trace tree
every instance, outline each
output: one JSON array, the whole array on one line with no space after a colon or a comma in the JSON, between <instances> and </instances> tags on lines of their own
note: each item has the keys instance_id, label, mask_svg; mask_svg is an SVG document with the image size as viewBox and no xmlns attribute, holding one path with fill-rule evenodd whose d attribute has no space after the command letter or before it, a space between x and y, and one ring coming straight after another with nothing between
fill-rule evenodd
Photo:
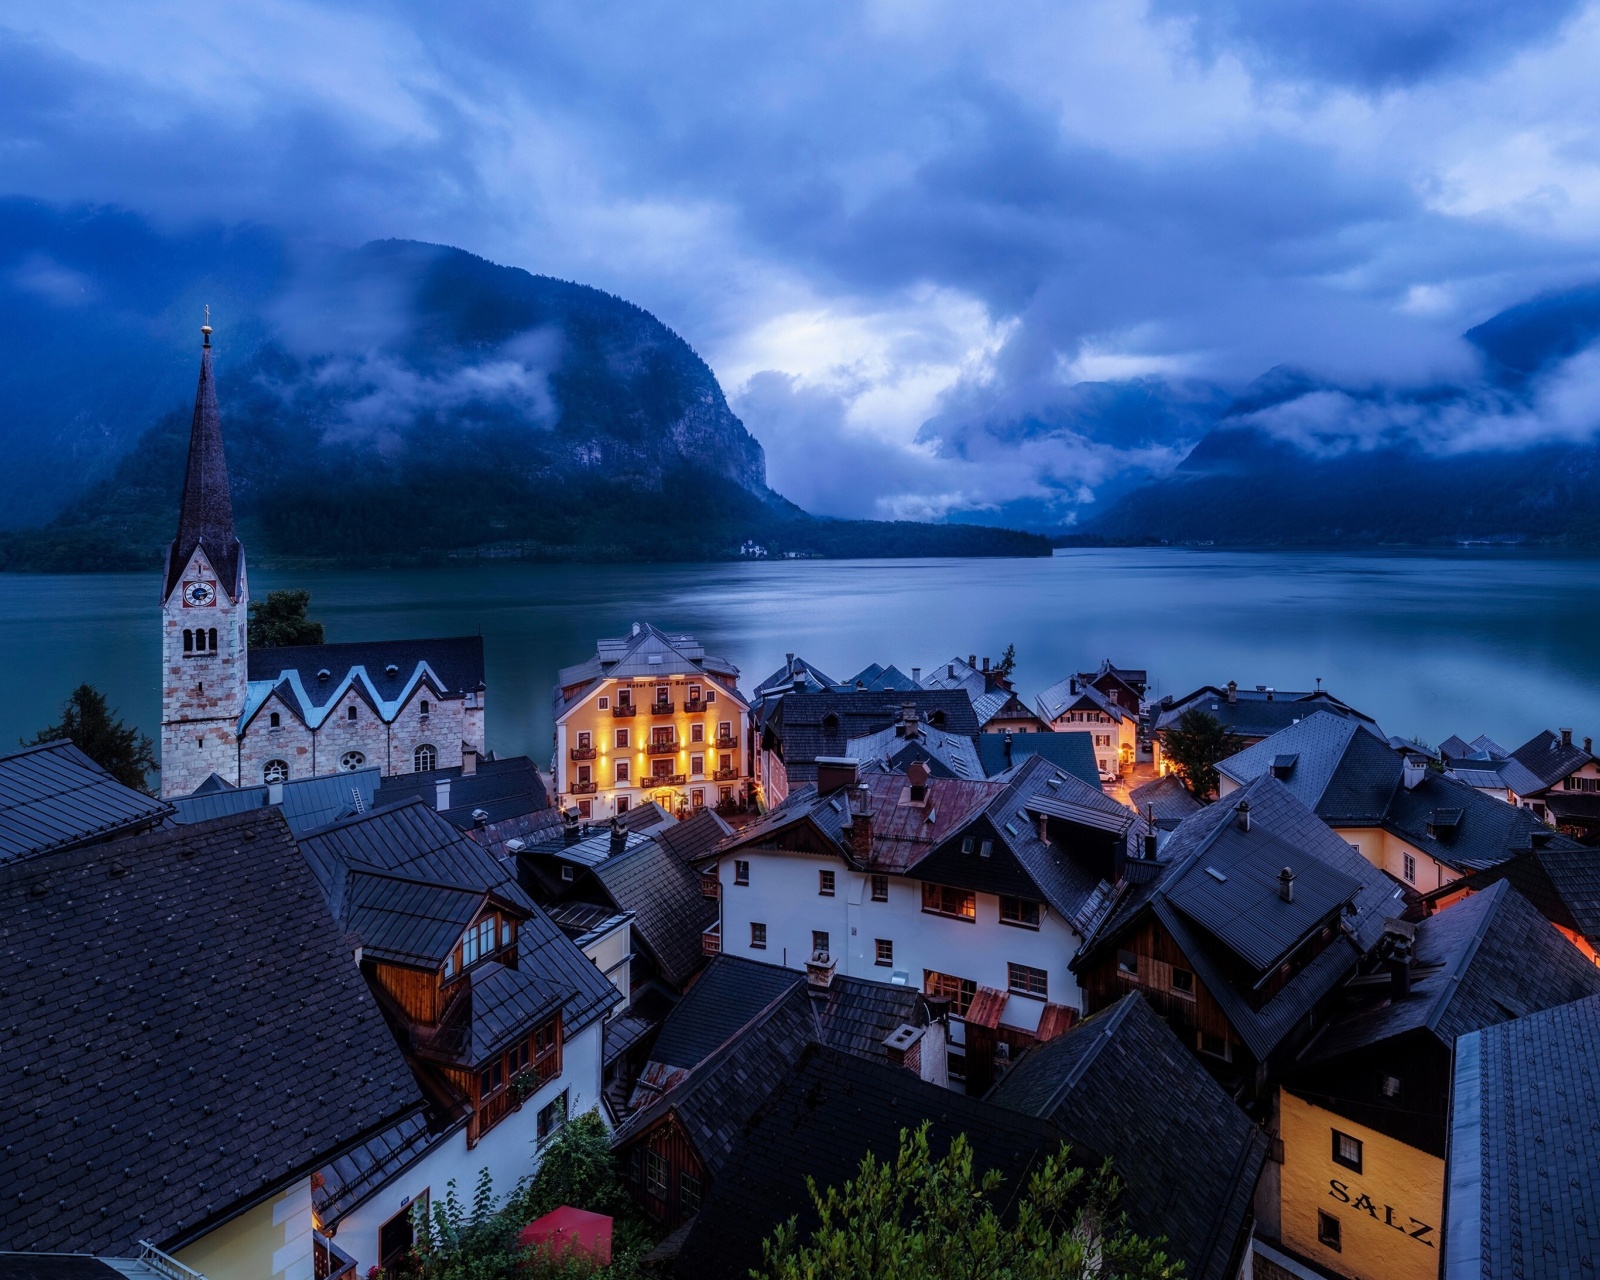
<instances>
[{"instance_id":1,"label":"tree","mask_svg":"<svg viewBox=\"0 0 1600 1280\"><path fill-rule=\"evenodd\" d=\"M295 645L315 645L324 643L324 625L308 618L310 591L302 589L270 590L265 601L252 603L249 607L248 643L251 648L265 648Z\"/></svg>"},{"instance_id":2,"label":"tree","mask_svg":"<svg viewBox=\"0 0 1600 1280\"><path fill-rule=\"evenodd\" d=\"M1017 664L1015 645L1013 643L1008 645L994 670L1001 679L1009 679L1015 670Z\"/></svg>"},{"instance_id":3,"label":"tree","mask_svg":"<svg viewBox=\"0 0 1600 1280\"><path fill-rule=\"evenodd\" d=\"M998 1170L975 1174L971 1149L964 1135L958 1135L943 1158L932 1157L926 1122L916 1132L902 1130L898 1155L890 1163L865 1154L856 1178L821 1192L810 1178L807 1183L820 1224L802 1244L793 1217L764 1242L764 1280L1056 1280L1168 1280L1181 1274L1182 1263L1167 1256L1159 1244L1134 1235L1113 1208L1119 1188L1106 1165L1093 1175L1069 1164L1066 1146L1036 1170L1020 1197L1003 1190Z\"/></svg>"},{"instance_id":4,"label":"tree","mask_svg":"<svg viewBox=\"0 0 1600 1280\"><path fill-rule=\"evenodd\" d=\"M1244 741L1207 711L1192 709L1183 713L1176 725L1166 731L1163 742L1163 752L1176 774L1195 798L1202 801L1208 801L1218 789L1219 781L1216 764L1243 749Z\"/></svg>"},{"instance_id":5,"label":"tree","mask_svg":"<svg viewBox=\"0 0 1600 1280\"><path fill-rule=\"evenodd\" d=\"M147 775L160 770L151 739L135 727L124 724L108 706L106 697L89 683L77 687L62 706L61 722L41 730L33 741L38 744L67 738L122 784L142 791L147 789Z\"/></svg>"}]
</instances>

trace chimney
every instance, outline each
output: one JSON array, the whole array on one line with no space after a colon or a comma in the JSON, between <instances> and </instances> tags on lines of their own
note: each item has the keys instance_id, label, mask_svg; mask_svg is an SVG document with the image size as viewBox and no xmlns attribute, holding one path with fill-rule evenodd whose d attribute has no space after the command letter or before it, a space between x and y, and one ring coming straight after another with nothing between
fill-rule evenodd
<instances>
[{"instance_id":1,"label":"chimney","mask_svg":"<svg viewBox=\"0 0 1600 1280\"><path fill-rule=\"evenodd\" d=\"M984 657L982 660L981 668L983 673L988 673L990 669L990 658Z\"/></svg>"},{"instance_id":2,"label":"chimney","mask_svg":"<svg viewBox=\"0 0 1600 1280\"><path fill-rule=\"evenodd\" d=\"M1069 676L1069 693L1075 696L1078 692L1078 680L1076 676Z\"/></svg>"},{"instance_id":3,"label":"chimney","mask_svg":"<svg viewBox=\"0 0 1600 1280\"><path fill-rule=\"evenodd\" d=\"M1400 918L1393 918L1386 921L1378 949L1391 976L1391 998L1400 998L1409 994L1411 987L1411 967L1414 956L1415 925Z\"/></svg>"},{"instance_id":4,"label":"chimney","mask_svg":"<svg viewBox=\"0 0 1600 1280\"><path fill-rule=\"evenodd\" d=\"M1247 800L1240 800L1236 807L1240 829L1248 833L1251 829L1250 818L1250 807Z\"/></svg>"},{"instance_id":5,"label":"chimney","mask_svg":"<svg viewBox=\"0 0 1600 1280\"><path fill-rule=\"evenodd\" d=\"M954 680L954 664L947 664L947 679Z\"/></svg>"},{"instance_id":6,"label":"chimney","mask_svg":"<svg viewBox=\"0 0 1600 1280\"><path fill-rule=\"evenodd\" d=\"M883 1041L884 1049L888 1061L891 1065L905 1066L908 1053L923 1035L923 1028L908 1024L902 1024Z\"/></svg>"},{"instance_id":7,"label":"chimney","mask_svg":"<svg viewBox=\"0 0 1600 1280\"><path fill-rule=\"evenodd\" d=\"M462 752L462 777L475 776L478 760L478 752L476 747L464 744Z\"/></svg>"},{"instance_id":8,"label":"chimney","mask_svg":"<svg viewBox=\"0 0 1600 1280\"><path fill-rule=\"evenodd\" d=\"M1572 745L1573 730L1570 728L1561 728L1560 732L1561 747L1570 749Z\"/></svg>"},{"instance_id":9,"label":"chimney","mask_svg":"<svg viewBox=\"0 0 1600 1280\"><path fill-rule=\"evenodd\" d=\"M1266 699L1269 702L1274 701L1275 695L1275 689L1269 686L1265 689Z\"/></svg>"},{"instance_id":10,"label":"chimney","mask_svg":"<svg viewBox=\"0 0 1600 1280\"><path fill-rule=\"evenodd\" d=\"M786 669L792 674L795 668L795 654L791 652L786 654Z\"/></svg>"},{"instance_id":11,"label":"chimney","mask_svg":"<svg viewBox=\"0 0 1600 1280\"><path fill-rule=\"evenodd\" d=\"M480 829L486 826L488 822L489 815L486 810L479 808L475 808L472 812L472 819L475 827Z\"/></svg>"},{"instance_id":12,"label":"chimney","mask_svg":"<svg viewBox=\"0 0 1600 1280\"><path fill-rule=\"evenodd\" d=\"M808 984L813 988L824 990L830 988L836 972L837 962L828 952L819 951L812 954L805 966Z\"/></svg>"},{"instance_id":13,"label":"chimney","mask_svg":"<svg viewBox=\"0 0 1600 1280\"><path fill-rule=\"evenodd\" d=\"M1592 754L1592 737L1586 736L1583 741L1584 745L1584 750L1586 754Z\"/></svg>"},{"instance_id":14,"label":"chimney","mask_svg":"<svg viewBox=\"0 0 1600 1280\"><path fill-rule=\"evenodd\" d=\"M911 670L911 676L913 683L920 684L921 680L921 668L915 665Z\"/></svg>"},{"instance_id":15,"label":"chimney","mask_svg":"<svg viewBox=\"0 0 1600 1280\"><path fill-rule=\"evenodd\" d=\"M1230 680L1227 686L1227 700L1230 705L1236 703L1238 686L1236 681Z\"/></svg>"},{"instance_id":16,"label":"chimney","mask_svg":"<svg viewBox=\"0 0 1600 1280\"><path fill-rule=\"evenodd\" d=\"M280 805L283 803L284 787L281 782L268 784L267 792L268 790L267 800L269 805Z\"/></svg>"},{"instance_id":17,"label":"chimney","mask_svg":"<svg viewBox=\"0 0 1600 1280\"><path fill-rule=\"evenodd\" d=\"M1292 903L1294 899L1294 883L1295 877L1291 868L1285 866L1279 873L1279 898L1286 903Z\"/></svg>"},{"instance_id":18,"label":"chimney","mask_svg":"<svg viewBox=\"0 0 1600 1280\"><path fill-rule=\"evenodd\" d=\"M919 760L912 763L907 770L907 777L909 784L909 798L914 803L925 803L927 796L928 784L930 773L925 763Z\"/></svg>"},{"instance_id":19,"label":"chimney","mask_svg":"<svg viewBox=\"0 0 1600 1280\"><path fill-rule=\"evenodd\" d=\"M1157 860L1159 849L1159 839L1156 830L1150 830L1143 836L1143 856L1145 860L1152 861Z\"/></svg>"},{"instance_id":20,"label":"chimney","mask_svg":"<svg viewBox=\"0 0 1600 1280\"><path fill-rule=\"evenodd\" d=\"M977 656L974 654L970 654L967 661L967 665L971 668L976 669L977 665Z\"/></svg>"},{"instance_id":21,"label":"chimney","mask_svg":"<svg viewBox=\"0 0 1600 1280\"><path fill-rule=\"evenodd\" d=\"M611 856L616 856L625 851L627 840L627 832L619 818L614 817L611 821L610 830L609 852Z\"/></svg>"},{"instance_id":22,"label":"chimney","mask_svg":"<svg viewBox=\"0 0 1600 1280\"><path fill-rule=\"evenodd\" d=\"M444 778L437 781L436 786L436 809L441 812L446 811L450 806L451 783L449 778Z\"/></svg>"},{"instance_id":23,"label":"chimney","mask_svg":"<svg viewBox=\"0 0 1600 1280\"><path fill-rule=\"evenodd\" d=\"M1403 767L1403 784L1406 790L1412 790L1424 780L1427 771L1425 759L1416 755L1407 755L1404 760Z\"/></svg>"},{"instance_id":24,"label":"chimney","mask_svg":"<svg viewBox=\"0 0 1600 1280\"><path fill-rule=\"evenodd\" d=\"M847 757L818 757L816 761L817 767L817 791L819 796L827 796L842 789L855 786L859 777L859 763L856 759Z\"/></svg>"},{"instance_id":25,"label":"chimney","mask_svg":"<svg viewBox=\"0 0 1600 1280\"><path fill-rule=\"evenodd\" d=\"M562 832L564 842L568 844L574 843L581 837L582 831L580 819L580 812L576 806L570 806L562 812Z\"/></svg>"},{"instance_id":26,"label":"chimney","mask_svg":"<svg viewBox=\"0 0 1600 1280\"><path fill-rule=\"evenodd\" d=\"M1008 769L1012 764L1013 743L1011 730L1006 730L1004 733L1002 743L1005 764Z\"/></svg>"},{"instance_id":27,"label":"chimney","mask_svg":"<svg viewBox=\"0 0 1600 1280\"><path fill-rule=\"evenodd\" d=\"M848 823L844 832L848 846L859 857L864 859L870 857L872 849L872 815L868 806L869 794L865 786L858 783L848 789Z\"/></svg>"}]
</instances>

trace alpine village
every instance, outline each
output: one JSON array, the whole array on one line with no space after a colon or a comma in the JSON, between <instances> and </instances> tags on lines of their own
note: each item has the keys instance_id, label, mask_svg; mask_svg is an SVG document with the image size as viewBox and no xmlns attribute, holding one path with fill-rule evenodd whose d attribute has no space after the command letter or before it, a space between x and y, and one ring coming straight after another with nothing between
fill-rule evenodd
<instances>
[{"instance_id":1,"label":"alpine village","mask_svg":"<svg viewBox=\"0 0 1600 1280\"><path fill-rule=\"evenodd\" d=\"M485 641L477 636L333 644L257 640L246 552L235 529L207 328L176 528L160 585L162 672L159 795L97 763L65 732L0 757L1 1275L196 1280L330 1280L493 1275L827 1276L831 1259L945 1256L949 1275L1179 1276L1201 1280L1594 1277L1600 1246L1600 762L1591 739L1558 724L1520 745L1464 733L1434 747L1385 735L1380 714L1323 688L1276 690L1229 671L1183 697L1149 698L1150 674L1113 658L1033 691L1013 687L1014 656L920 655L928 665L826 673L797 653L756 682L688 635L641 617L561 660L551 758L502 757L486 737Z\"/></svg>"}]
</instances>

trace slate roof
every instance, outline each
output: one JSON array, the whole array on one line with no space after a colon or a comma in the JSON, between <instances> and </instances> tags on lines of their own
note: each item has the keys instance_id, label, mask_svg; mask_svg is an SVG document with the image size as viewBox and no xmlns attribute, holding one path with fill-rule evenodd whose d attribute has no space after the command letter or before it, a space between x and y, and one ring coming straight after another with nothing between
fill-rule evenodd
<instances>
[{"instance_id":1,"label":"slate roof","mask_svg":"<svg viewBox=\"0 0 1600 1280\"><path fill-rule=\"evenodd\" d=\"M1077 675L1065 678L1048 687L1035 698L1035 709L1040 717L1048 723L1070 710L1077 709L1098 711L1108 715L1117 722L1138 717L1138 708L1124 706L1111 700L1107 695Z\"/></svg>"},{"instance_id":2,"label":"slate roof","mask_svg":"<svg viewBox=\"0 0 1600 1280\"><path fill-rule=\"evenodd\" d=\"M1546 729L1512 752L1503 773L1513 790L1524 796L1549 788L1596 758L1576 743L1564 746L1559 736Z\"/></svg>"},{"instance_id":3,"label":"slate roof","mask_svg":"<svg viewBox=\"0 0 1600 1280\"><path fill-rule=\"evenodd\" d=\"M1470 1280L1519 1275L1545 1280L1589 1274L1600 1248L1600 1107L1595 1082L1600 1073L1600 997L1590 997L1462 1036L1456 1046L1442 1275L1448 1280Z\"/></svg>"},{"instance_id":4,"label":"slate roof","mask_svg":"<svg viewBox=\"0 0 1600 1280\"><path fill-rule=\"evenodd\" d=\"M999 1170L1004 1178L1001 1201L1021 1188L1040 1162L1058 1151L1062 1138L1052 1125L920 1080L910 1071L812 1043L773 1080L764 1105L751 1109L684 1243L674 1274L699 1280L742 1280L762 1264L761 1243L777 1223L797 1214L803 1239L817 1226L806 1183L808 1174L821 1186L840 1185L858 1174L861 1158L870 1151L881 1159L892 1159L899 1148L899 1131L929 1120L932 1151L941 1157L957 1134L965 1134L973 1148L975 1168Z\"/></svg>"},{"instance_id":5,"label":"slate roof","mask_svg":"<svg viewBox=\"0 0 1600 1280\"><path fill-rule=\"evenodd\" d=\"M177 531L168 549L163 599L171 596L196 549L201 548L231 600L238 601L245 557L235 531L212 363L209 333L203 343Z\"/></svg>"},{"instance_id":6,"label":"slate roof","mask_svg":"<svg viewBox=\"0 0 1600 1280\"><path fill-rule=\"evenodd\" d=\"M255 648L249 650L247 697L240 723L245 727L275 692L288 710L314 729L320 726L349 689L353 690L383 722L391 722L418 688L425 685L439 697L459 698L484 687L483 641L481 635L449 638L354 642L322 645Z\"/></svg>"},{"instance_id":7,"label":"slate roof","mask_svg":"<svg viewBox=\"0 0 1600 1280\"><path fill-rule=\"evenodd\" d=\"M970 701L960 690L915 690L903 691L864 691L840 693L795 693L784 696L768 715L764 734L776 743L792 785L815 780L815 761L819 756L844 756L847 742L888 727L899 719L904 705L911 704L922 720L953 733L975 738L980 729Z\"/></svg>"},{"instance_id":8,"label":"slate roof","mask_svg":"<svg viewBox=\"0 0 1600 1280\"><path fill-rule=\"evenodd\" d=\"M1174 775L1168 774L1135 788L1130 793L1129 798L1133 808L1141 815L1153 815L1157 828L1169 829L1203 807Z\"/></svg>"},{"instance_id":9,"label":"slate roof","mask_svg":"<svg viewBox=\"0 0 1600 1280\"><path fill-rule=\"evenodd\" d=\"M1185 1275L1202 1280L1223 1280L1236 1272L1251 1200L1267 1154L1267 1138L1232 1101L1138 992L1128 994L1115 1004L1080 1023L1060 1037L1030 1048L993 1087L985 1100L1055 1123L1080 1156L1108 1158L1125 1189L1119 1204L1136 1233L1168 1237L1168 1252L1185 1262Z\"/></svg>"},{"instance_id":10,"label":"slate roof","mask_svg":"<svg viewBox=\"0 0 1600 1280\"><path fill-rule=\"evenodd\" d=\"M1442 757L1452 761L1461 760L1475 760L1496 763L1508 759L1510 753L1487 735L1480 735L1469 743L1456 735L1452 735L1439 744L1438 751Z\"/></svg>"},{"instance_id":11,"label":"slate roof","mask_svg":"<svg viewBox=\"0 0 1600 1280\"><path fill-rule=\"evenodd\" d=\"M808 988L818 1026L817 1039L832 1047L854 1055L889 1061L884 1041L902 1025L922 1026L928 1022L922 998L917 988L845 975L836 974L827 989Z\"/></svg>"},{"instance_id":12,"label":"slate roof","mask_svg":"<svg viewBox=\"0 0 1600 1280\"><path fill-rule=\"evenodd\" d=\"M771 696L798 690L818 692L834 688L838 685L833 678L803 658L790 654L785 664L755 687L754 698L761 701Z\"/></svg>"},{"instance_id":13,"label":"slate roof","mask_svg":"<svg viewBox=\"0 0 1600 1280\"><path fill-rule=\"evenodd\" d=\"M412 1043L419 1055L472 1068L482 1065L534 1026L557 1013L572 997L572 988L562 973L542 966L521 964L516 969L494 960L481 962L466 970L456 982L466 985L447 1007L443 1019L436 1029L415 1028ZM570 1039L572 1028L564 1028L565 1036Z\"/></svg>"},{"instance_id":14,"label":"slate roof","mask_svg":"<svg viewBox=\"0 0 1600 1280\"><path fill-rule=\"evenodd\" d=\"M966 693L974 704L991 692L1008 693L1008 689L994 687L998 680L989 673L957 656L946 662L933 665L921 681L922 687L932 689L958 689Z\"/></svg>"},{"instance_id":15,"label":"slate roof","mask_svg":"<svg viewBox=\"0 0 1600 1280\"><path fill-rule=\"evenodd\" d=\"M717 902L702 895L701 875L658 837L644 840L620 855L607 858L590 868L619 910L633 914L633 929L669 983L681 988L705 962L700 934L718 920Z\"/></svg>"},{"instance_id":16,"label":"slate roof","mask_svg":"<svg viewBox=\"0 0 1600 1280\"><path fill-rule=\"evenodd\" d=\"M119 783L68 740L29 746L0 757L0 863L136 832L154 826L173 811L170 805Z\"/></svg>"},{"instance_id":17,"label":"slate roof","mask_svg":"<svg viewBox=\"0 0 1600 1280\"><path fill-rule=\"evenodd\" d=\"M886 667L876 663L872 663L839 685L842 690L871 691L875 692L919 690L922 686L892 664Z\"/></svg>"},{"instance_id":18,"label":"slate roof","mask_svg":"<svg viewBox=\"0 0 1600 1280\"><path fill-rule=\"evenodd\" d=\"M1006 733L982 733L977 740L977 748L985 775L992 778L1005 772L1030 756L1040 755L1060 770L1098 789L1101 785L1099 770L1091 733L1085 732L1012 733L1009 764L1005 747Z\"/></svg>"},{"instance_id":19,"label":"slate roof","mask_svg":"<svg viewBox=\"0 0 1600 1280\"><path fill-rule=\"evenodd\" d=\"M701 1063L783 994L806 984L805 974L795 970L725 954L714 956L696 983L687 992L662 1024L661 1034L652 1050L651 1060L686 1069Z\"/></svg>"},{"instance_id":20,"label":"slate roof","mask_svg":"<svg viewBox=\"0 0 1600 1280\"><path fill-rule=\"evenodd\" d=\"M557 722L584 700L600 681L607 679L628 680L649 680L663 677L703 675L716 678L712 684L717 695L732 697L742 709L750 704L736 688L739 669L728 660L708 654L692 634L666 632L648 623L634 623L628 636L598 640L595 655L584 662L559 670L553 697Z\"/></svg>"},{"instance_id":21,"label":"slate roof","mask_svg":"<svg viewBox=\"0 0 1600 1280\"><path fill-rule=\"evenodd\" d=\"M436 803L438 783L449 781L449 807L442 813L453 825L465 829L477 825L476 812L486 813L488 822L496 823L548 809L548 798L537 768L527 756L479 761L471 775L465 775L461 766L393 775L382 779L377 790L374 807L397 803L415 796L430 804Z\"/></svg>"},{"instance_id":22,"label":"slate roof","mask_svg":"<svg viewBox=\"0 0 1600 1280\"><path fill-rule=\"evenodd\" d=\"M908 734L905 726L892 725L868 735L847 741L844 756L859 760L863 766L871 764L881 767L887 772L902 773L916 760L927 765L935 776L963 778L983 778L985 774L972 738L920 723Z\"/></svg>"},{"instance_id":23,"label":"slate roof","mask_svg":"<svg viewBox=\"0 0 1600 1280\"><path fill-rule=\"evenodd\" d=\"M1518 853L1513 857L1453 882L1446 888L1453 893L1465 889L1480 890L1502 880L1510 884L1551 922L1582 936L1600 952L1600 850L1556 837L1539 846Z\"/></svg>"},{"instance_id":24,"label":"slate roof","mask_svg":"<svg viewBox=\"0 0 1600 1280\"><path fill-rule=\"evenodd\" d=\"M300 839L300 847L336 920L346 919L348 887L352 871L373 870L436 883L490 891L524 914L518 928L518 968L537 977L551 989L568 993L562 1009L565 1032L570 1037L609 1011L618 1000L617 990L518 884L513 870L418 799L347 819Z\"/></svg>"},{"instance_id":25,"label":"slate roof","mask_svg":"<svg viewBox=\"0 0 1600 1280\"><path fill-rule=\"evenodd\" d=\"M339 931L320 908L317 888L280 814L269 810L227 817L0 867L0 983L13 1015L6 1043L6 1106L1 1108L0 1241L11 1248L131 1254L141 1239L173 1247L244 1203L316 1168L332 1155L422 1106L417 1086Z\"/></svg>"},{"instance_id":26,"label":"slate roof","mask_svg":"<svg viewBox=\"0 0 1600 1280\"><path fill-rule=\"evenodd\" d=\"M655 833L655 838L686 863L692 863L715 850L722 841L733 834L733 828L713 810L705 809Z\"/></svg>"},{"instance_id":27,"label":"slate roof","mask_svg":"<svg viewBox=\"0 0 1600 1280\"><path fill-rule=\"evenodd\" d=\"M1235 701L1230 704L1226 688L1205 686L1179 699L1162 699L1153 728L1156 734L1174 726L1186 710L1201 709L1242 737L1252 740L1267 737L1319 711L1350 718L1372 725L1375 721L1324 691L1302 692L1274 691L1238 688Z\"/></svg>"},{"instance_id":28,"label":"slate roof","mask_svg":"<svg viewBox=\"0 0 1600 1280\"><path fill-rule=\"evenodd\" d=\"M467 832L474 840L488 849L498 858L513 857L513 852L506 847L511 840L521 840L525 847L547 842L560 836L563 820L558 809L547 808L517 816L489 822L485 826L468 828Z\"/></svg>"},{"instance_id":29,"label":"slate roof","mask_svg":"<svg viewBox=\"0 0 1600 1280\"><path fill-rule=\"evenodd\" d=\"M1385 921L1402 913L1403 890L1325 825L1270 774L1190 816L1168 835L1160 851L1161 870L1149 881L1120 884L1114 905L1070 965L1078 973L1094 962L1144 913L1152 912L1173 937L1242 1040L1258 1060L1267 1057L1326 994L1345 979L1381 936ZM1259 955L1278 947L1287 931L1268 920L1259 941L1249 942L1250 918L1238 915L1229 918L1230 940L1226 944L1169 898L1168 888L1182 886L1191 874L1205 876L1209 866L1229 876L1236 861L1245 865L1247 882L1256 849L1297 871L1296 896L1300 896L1300 879L1316 863L1358 884L1334 941L1259 1009L1253 1008L1246 987L1238 986L1238 957L1246 950ZM1242 800L1250 804L1251 832L1240 831L1236 806Z\"/></svg>"},{"instance_id":30,"label":"slate roof","mask_svg":"<svg viewBox=\"0 0 1600 1280\"><path fill-rule=\"evenodd\" d=\"M8 1280L166 1280L166 1276L153 1263L134 1259L103 1259L85 1254L38 1253L34 1254L0 1252L0 1274Z\"/></svg>"},{"instance_id":31,"label":"slate roof","mask_svg":"<svg viewBox=\"0 0 1600 1280\"><path fill-rule=\"evenodd\" d=\"M282 799L278 806L296 837L342 818L372 809L382 771L375 767L345 773L292 780L281 785ZM264 786L214 788L172 799L174 818L182 824L270 806L271 788Z\"/></svg>"},{"instance_id":32,"label":"slate roof","mask_svg":"<svg viewBox=\"0 0 1600 1280\"><path fill-rule=\"evenodd\" d=\"M344 924L362 945L364 957L433 970L442 965L490 897L486 890L410 879L365 869L352 869L346 890Z\"/></svg>"},{"instance_id":33,"label":"slate roof","mask_svg":"<svg viewBox=\"0 0 1600 1280\"><path fill-rule=\"evenodd\" d=\"M320 1169L323 1184L312 1188L313 1205L319 1220L325 1227L337 1225L340 1219L367 1201L393 1178L428 1152L434 1145L465 1124L465 1118L441 1130L432 1126L424 1112L411 1112L358 1145L342 1153Z\"/></svg>"},{"instance_id":34,"label":"slate roof","mask_svg":"<svg viewBox=\"0 0 1600 1280\"><path fill-rule=\"evenodd\" d=\"M1509 885L1501 881L1421 921L1416 928L1410 993L1400 998L1385 988L1356 1010L1330 1023L1301 1056L1305 1062L1320 1062L1378 1044L1411 1031L1426 1030L1448 1049L1462 1034L1554 1005L1600 993L1600 969L1584 957Z\"/></svg>"}]
</instances>

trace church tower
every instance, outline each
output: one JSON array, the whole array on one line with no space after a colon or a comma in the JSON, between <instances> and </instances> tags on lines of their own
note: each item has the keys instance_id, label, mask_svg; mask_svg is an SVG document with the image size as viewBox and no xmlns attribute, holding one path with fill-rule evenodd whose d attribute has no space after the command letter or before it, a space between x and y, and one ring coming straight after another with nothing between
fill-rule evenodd
<instances>
[{"instance_id":1,"label":"church tower","mask_svg":"<svg viewBox=\"0 0 1600 1280\"><path fill-rule=\"evenodd\" d=\"M245 556L235 531L212 366L210 323L202 327L203 346L178 528L167 554L162 601L162 692L161 775L163 796L188 794L214 772L236 786L239 782L238 728L246 702L248 593Z\"/></svg>"}]
</instances>

